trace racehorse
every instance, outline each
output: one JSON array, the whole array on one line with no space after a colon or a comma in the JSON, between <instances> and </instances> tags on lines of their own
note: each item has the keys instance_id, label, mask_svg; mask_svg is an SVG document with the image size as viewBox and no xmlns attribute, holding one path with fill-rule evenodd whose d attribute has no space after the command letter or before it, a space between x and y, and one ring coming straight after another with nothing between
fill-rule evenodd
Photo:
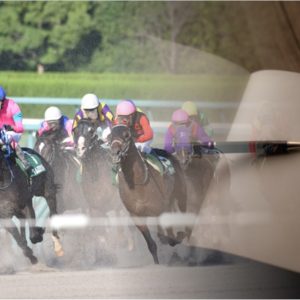
<instances>
[{"instance_id":1,"label":"racehorse","mask_svg":"<svg viewBox=\"0 0 300 300\"><path fill-rule=\"evenodd\" d=\"M175 155L178 159L183 169L187 188L187 212L197 215L205 198L206 193L210 184L213 179L214 173L214 166L213 157L208 155L194 154L192 146L190 143L177 143L174 145L175 151ZM188 234L189 237L192 229L190 227Z\"/></svg>"},{"instance_id":2,"label":"racehorse","mask_svg":"<svg viewBox=\"0 0 300 300\"><path fill-rule=\"evenodd\" d=\"M37 259L33 254L32 250L28 247L25 232L25 219L30 217L33 222L35 221L35 212L33 208L32 200L33 196L44 197L48 205L50 213L50 217L56 214L56 186L53 179L53 173L51 168L34 150L27 148L22 148L27 152L35 155L40 158L46 170L38 175L31 178L30 183L27 176L16 163L15 155L10 153L10 145L7 143L2 144L0 154L0 219L6 219L10 226L5 226L6 229L14 238L26 257L28 257L32 264L36 263ZM43 241L44 229L29 221L29 227L30 239L33 244ZM58 256L62 254L62 247L59 241L59 237L57 231L53 229L52 233L54 242L55 250ZM20 234L14 222L10 219L14 216L20 220ZM5 131L1 129L1 138L2 142L5 135Z\"/></svg>"},{"instance_id":3,"label":"racehorse","mask_svg":"<svg viewBox=\"0 0 300 300\"><path fill-rule=\"evenodd\" d=\"M120 215L124 216L125 209L119 197L117 188L113 184L111 157L107 149L103 148L102 141L99 139L97 131L97 124L87 119L81 119L74 131L74 139L76 147L77 156L80 160L82 164L82 178L81 182L82 188L86 197L90 215L94 218L101 218L106 217L110 218L112 215ZM94 239L96 241L95 248L101 250L100 243L106 247L115 247L123 243L127 243L128 250L132 250L133 244L133 238L129 225L128 228L121 226L114 228L106 225L96 231L98 241ZM94 235L96 232L90 232Z\"/></svg>"},{"instance_id":4,"label":"racehorse","mask_svg":"<svg viewBox=\"0 0 300 300\"><path fill-rule=\"evenodd\" d=\"M74 139L77 156L80 159L82 172L81 177L81 183L88 205L90 215L95 217L104 216L104 214L113 208L118 198L117 189L112 184L110 156L108 151L101 147L102 141L98 138L97 127L93 122L87 119L81 119L74 131Z\"/></svg>"},{"instance_id":5,"label":"racehorse","mask_svg":"<svg viewBox=\"0 0 300 300\"><path fill-rule=\"evenodd\" d=\"M187 208L187 212L191 213L197 216L199 214L209 189L211 190L208 198L213 194L220 199L220 205L223 201L230 188L230 171L228 163L223 154L217 149L210 149L199 143L194 143L192 139L190 130L184 126L178 126L176 129L174 143L174 154L178 159L183 169L188 193ZM195 247L190 246L187 258L189 265L195 265L197 261L197 252ZM187 227L187 235L189 242L193 230L193 226Z\"/></svg>"},{"instance_id":6,"label":"racehorse","mask_svg":"<svg viewBox=\"0 0 300 300\"><path fill-rule=\"evenodd\" d=\"M135 217L157 217L166 212L172 212L177 204L181 211L185 213L186 205L186 191L184 182L176 182L176 175L162 174L146 161L141 153L136 147L129 128L124 125L117 125L112 127L111 134L109 138L113 162L119 168L118 172L119 184L118 183L120 197L128 211L132 217L135 224L144 237L155 264L159 263L157 252L157 246L150 233L148 226L139 222ZM162 228L158 225L158 235L162 243L166 241L173 247L183 239L176 238L171 227L167 228L167 235L164 235ZM176 170L180 173L180 168Z\"/></svg>"},{"instance_id":7,"label":"racehorse","mask_svg":"<svg viewBox=\"0 0 300 300\"><path fill-rule=\"evenodd\" d=\"M57 199L57 212L60 214L68 210L80 209L84 211L86 210L86 206L79 181L78 177L80 170L80 163L76 157L76 153L65 141L65 136L57 132L50 132L45 132L37 138L34 148L49 164L53 168L55 184L59 186L56 197Z\"/></svg>"},{"instance_id":8,"label":"racehorse","mask_svg":"<svg viewBox=\"0 0 300 300\"><path fill-rule=\"evenodd\" d=\"M198 143L193 142L188 129L183 126L176 128L179 132L176 136L174 144L175 154L179 161L184 171L185 176L188 189L188 212L198 214L206 194L209 187L213 185L213 190L217 193L219 197L223 196L225 192L229 190L230 186L230 171L228 163L223 154L217 149L207 147Z\"/></svg>"}]
</instances>

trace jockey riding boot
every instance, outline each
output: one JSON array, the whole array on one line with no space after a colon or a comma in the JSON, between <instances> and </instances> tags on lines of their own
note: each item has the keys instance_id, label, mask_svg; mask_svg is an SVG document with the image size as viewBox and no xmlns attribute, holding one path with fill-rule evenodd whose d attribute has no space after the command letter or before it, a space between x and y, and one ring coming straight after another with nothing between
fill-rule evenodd
<instances>
[{"instance_id":1,"label":"jockey riding boot","mask_svg":"<svg viewBox=\"0 0 300 300\"><path fill-rule=\"evenodd\" d=\"M19 158L23 165L26 172L29 178L31 175L32 167L31 165L26 158L24 153L19 145L16 145L15 148L17 157Z\"/></svg>"},{"instance_id":2,"label":"jockey riding boot","mask_svg":"<svg viewBox=\"0 0 300 300\"><path fill-rule=\"evenodd\" d=\"M154 150L156 149L151 148L151 150L149 154L155 159L156 159L158 163L162 166L163 169L167 168L166 167L163 163L160 157L159 158L159 154Z\"/></svg>"}]
</instances>

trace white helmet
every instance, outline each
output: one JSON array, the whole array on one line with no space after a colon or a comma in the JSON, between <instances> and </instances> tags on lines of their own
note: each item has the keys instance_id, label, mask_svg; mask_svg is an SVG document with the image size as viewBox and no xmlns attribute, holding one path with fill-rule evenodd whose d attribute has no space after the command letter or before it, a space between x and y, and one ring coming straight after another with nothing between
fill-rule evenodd
<instances>
[{"instance_id":1,"label":"white helmet","mask_svg":"<svg viewBox=\"0 0 300 300\"><path fill-rule=\"evenodd\" d=\"M47 108L44 115L45 121L50 121L59 120L62 116L61 110L58 107L52 106L48 108Z\"/></svg>"},{"instance_id":2,"label":"white helmet","mask_svg":"<svg viewBox=\"0 0 300 300\"><path fill-rule=\"evenodd\" d=\"M98 97L94 94L85 94L81 100L81 108L84 109L94 109L98 107L99 106L99 102Z\"/></svg>"}]
</instances>

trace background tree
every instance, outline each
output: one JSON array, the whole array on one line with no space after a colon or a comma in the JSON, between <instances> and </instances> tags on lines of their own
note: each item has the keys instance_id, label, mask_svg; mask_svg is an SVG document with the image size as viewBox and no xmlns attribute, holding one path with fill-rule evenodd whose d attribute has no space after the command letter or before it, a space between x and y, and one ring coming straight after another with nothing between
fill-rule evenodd
<instances>
[{"instance_id":1,"label":"background tree","mask_svg":"<svg viewBox=\"0 0 300 300\"><path fill-rule=\"evenodd\" d=\"M175 73L216 71L219 63L215 56L216 66L204 65L209 59L207 53L222 57L251 71L264 68L273 68L300 71L300 28L299 24L300 2L269 2L183 1L152 1L136 2L130 1L92 2L63 2L39 1L10 2L0 2L0 70L34 70L38 64L44 64L47 70L110 72L164 72ZM195 50L191 58L191 49Z\"/></svg>"},{"instance_id":2,"label":"background tree","mask_svg":"<svg viewBox=\"0 0 300 300\"><path fill-rule=\"evenodd\" d=\"M38 63L46 65L49 70L71 70L81 63L88 60L95 47L100 41L100 35L93 30L93 23L88 12L90 5L88 2L64 2L60 3L50 2L15 2L11 3L2 3L0 7L0 46L1 68L6 69L35 69Z\"/></svg>"}]
</instances>

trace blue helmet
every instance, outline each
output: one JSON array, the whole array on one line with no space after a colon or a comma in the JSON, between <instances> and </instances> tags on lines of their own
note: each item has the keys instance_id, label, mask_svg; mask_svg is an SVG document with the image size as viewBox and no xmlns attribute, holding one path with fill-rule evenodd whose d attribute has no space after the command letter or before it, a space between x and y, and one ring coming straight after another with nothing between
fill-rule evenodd
<instances>
[{"instance_id":1,"label":"blue helmet","mask_svg":"<svg viewBox=\"0 0 300 300\"><path fill-rule=\"evenodd\" d=\"M6 93L2 86L0 86L0 101L3 101L6 97Z\"/></svg>"}]
</instances>

